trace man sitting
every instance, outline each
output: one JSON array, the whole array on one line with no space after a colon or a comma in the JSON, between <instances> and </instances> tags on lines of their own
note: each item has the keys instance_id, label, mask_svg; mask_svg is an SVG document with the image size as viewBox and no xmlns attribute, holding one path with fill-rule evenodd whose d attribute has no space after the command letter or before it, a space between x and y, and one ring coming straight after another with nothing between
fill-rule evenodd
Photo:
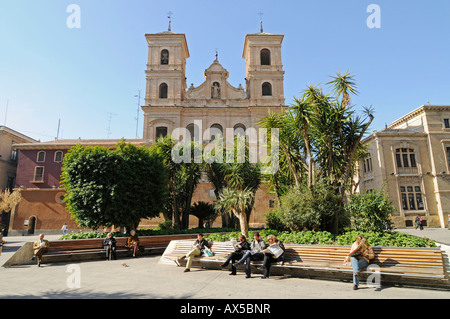
<instances>
[{"instance_id":1,"label":"man sitting","mask_svg":"<svg viewBox=\"0 0 450 319\"><path fill-rule=\"evenodd\" d=\"M37 260L37 264L39 268L42 261L42 258L43 254L48 252L49 244L48 240L44 240L44 234L40 234L39 236L39 240L33 243L33 254L32 260L38 259Z\"/></svg>"}]
</instances>

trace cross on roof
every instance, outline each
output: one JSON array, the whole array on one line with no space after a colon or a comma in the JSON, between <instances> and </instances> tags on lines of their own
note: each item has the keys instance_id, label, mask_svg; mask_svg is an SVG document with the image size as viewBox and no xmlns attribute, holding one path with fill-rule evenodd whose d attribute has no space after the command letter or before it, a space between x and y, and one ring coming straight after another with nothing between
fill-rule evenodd
<instances>
[{"instance_id":1,"label":"cross on roof","mask_svg":"<svg viewBox=\"0 0 450 319\"><path fill-rule=\"evenodd\" d=\"M260 17L260 31L262 34L263 30L262 17L264 14L264 13L260 11L258 14Z\"/></svg>"},{"instance_id":2,"label":"cross on roof","mask_svg":"<svg viewBox=\"0 0 450 319\"><path fill-rule=\"evenodd\" d=\"M169 20L168 32L169 31L171 31L171 19L173 14L170 10L167 14L167 16Z\"/></svg>"}]
</instances>

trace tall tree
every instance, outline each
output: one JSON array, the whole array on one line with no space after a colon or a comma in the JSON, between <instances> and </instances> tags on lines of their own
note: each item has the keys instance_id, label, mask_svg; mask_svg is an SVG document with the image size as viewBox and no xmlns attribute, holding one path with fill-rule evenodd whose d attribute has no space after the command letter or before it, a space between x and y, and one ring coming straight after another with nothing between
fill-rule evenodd
<instances>
[{"instance_id":1,"label":"tall tree","mask_svg":"<svg viewBox=\"0 0 450 319\"><path fill-rule=\"evenodd\" d=\"M347 199L347 194L350 192L356 163L360 157L364 155L364 148L360 142L373 120L373 112L372 108L363 107L363 115L357 115L353 109L351 96L358 93L353 75L349 73L343 74L338 72L328 84L332 89L331 93L325 93L322 88L317 85L308 85L300 98L294 97L294 103L285 112L275 115L270 113L258 123L263 127L270 128L280 128L280 170L270 178L280 197L289 190L289 186L299 189L305 184L312 190L315 184L324 182L337 192L342 200L341 206L333 217L332 230L337 233L339 213ZM288 184L283 186L283 182Z\"/></svg>"},{"instance_id":2,"label":"tall tree","mask_svg":"<svg viewBox=\"0 0 450 319\"><path fill-rule=\"evenodd\" d=\"M171 218L173 229L186 229L189 225L189 214L193 195L201 176L201 165L195 158L195 148L199 146L193 142L189 142L181 148L177 148L182 144L178 144L169 136L161 138L152 146L152 150L161 156L168 179L169 198L167 202L164 215L166 219ZM174 152L179 151L179 156L187 159L180 162L174 161Z\"/></svg>"},{"instance_id":3,"label":"tall tree","mask_svg":"<svg viewBox=\"0 0 450 319\"><path fill-rule=\"evenodd\" d=\"M116 149L112 150L106 148L77 145L71 148L64 158L61 177L62 186L66 192L64 201L68 210L80 226L96 229L102 226L126 226L128 231L136 228L142 218L150 218L158 216L162 209L166 196L167 186L165 173L162 161L145 147L137 147L123 141L117 145Z\"/></svg>"}]
</instances>

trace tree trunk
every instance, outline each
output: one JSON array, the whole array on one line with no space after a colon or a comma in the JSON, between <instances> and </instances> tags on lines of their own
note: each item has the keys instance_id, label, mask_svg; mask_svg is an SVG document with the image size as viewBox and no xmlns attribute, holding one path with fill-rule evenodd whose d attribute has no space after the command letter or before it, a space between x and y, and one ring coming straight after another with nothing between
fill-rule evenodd
<instances>
[{"instance_id":1,"label":"tree trunk","mask_svg":"<svg viewBox=\"0 0 450 319\"><path fill-rule=\"evenodd\" d=\"M236 210L232 210L234 214L239 220L241 232L247 239L248 237L248 225L247 218L245 210L245 206L241 208L241 212L237 212Z\"/></svg>"}]
</instances>

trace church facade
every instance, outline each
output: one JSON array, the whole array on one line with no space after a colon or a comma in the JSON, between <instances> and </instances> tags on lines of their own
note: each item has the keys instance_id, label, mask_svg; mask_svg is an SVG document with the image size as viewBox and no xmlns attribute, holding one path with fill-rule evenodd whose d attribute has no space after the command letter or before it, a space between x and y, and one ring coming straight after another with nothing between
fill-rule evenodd
<instances>
[{"instance_id":1,"label":"church facade","mask_svg":"<svg viewBox=\"0 0 450 319\"><path fill-rule=\"evenodd\" d=\"M143 139L126 140L138 146L151 145L160 136L172 135L175 129L185 129L190 135L206 144L219 135L224 137L247 134L258 130L257 122L269 112L280 112L285 106L283 83L284 73L281 58L281 47L284 36L263 32L245 35L243 52L242 56L245 60L246 80L245 86L234 87L227 80L230 73L218 62L218 56L204 72L205 82L196 87L186 84L186 63L190 55L185 35L168 31L145 35L148 45L148 59L145 71L146 79L145 103L141 107L144 114ZM17 177L15 187L21 189L22 200L11 215L10 234L31 234L37 231L59 231L64 223L68 223L70 229L79 229L68 213L62 200L64 192L60 187L61 162L66 152L76 144L113 147L119 140L73 140L58 140L40 143L24 144L15 144L19 154ZM250 227L260 227L265 225L265 213L274 207L275 198L263 183L256 194L255 205L249 221ZM193 196L192 203L203 201L212 203L216 200L213 185L203 176ZM155 227L162 219L141 220L139 228ZM196 217L190 215L190 226L196 227L198 222ZM220 217L213 226L221 226Z\"/></svg>"},{"instance_id":2,"label":"church facade","mask_svg":"<svg viewBox=\"0 0 450 319\"><path fill-rule=\"evenodd\" d=\"M209 67L204 71L205 81L200 85L196 87L192 84L188 87L186 81L186 61L189 57L189 52L184 34L167 31L162 33L152 34L146 34L148 45L148 58L146 74L146 88L145 103L142 107L144 114L144 127L143 138L145 143L152 143L160 136L170 135L177 128L185 128L192 134L205 141L212 140L214 135L220 134L225 137L227 131L236 134L244 134L248 128L256 128L260 117L266 116L268 109L279 112L285 105L283 83L285 78L281 58L281 46L284 35L276 35L263 32L255 34L246 35L244 44L243 55L246 67L246 80L245 87L234 87L227 81L229 73L219 62L217 57Z\"/></svg>"}]
</instances>

